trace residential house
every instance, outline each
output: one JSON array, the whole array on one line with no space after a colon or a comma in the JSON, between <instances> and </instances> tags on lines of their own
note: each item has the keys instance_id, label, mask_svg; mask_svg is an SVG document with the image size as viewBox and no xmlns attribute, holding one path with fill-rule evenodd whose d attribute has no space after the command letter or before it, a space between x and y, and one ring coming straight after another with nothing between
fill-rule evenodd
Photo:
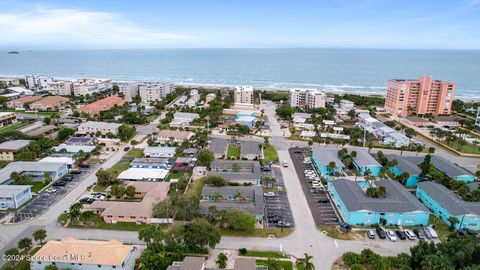
<instances>
[{"instance_id":1,"label":"residential house","mask_svg":"<svg viewBox=\"0 0 480 270\"><path fill-rule=\"evenodd\" d=\"M63 143L53 148L57 152L76 153L82 152L84 153L88 153L92 152L95 148L95 146L87 145L72 145Z\"/></svg>"},{"instance_id":2,"label":"residential house","mask_svg":"<svg viewBox=\"0 0 480 270\"><path fill-rule=\"evenodd\" d=\"M256 141L240 141L241 154L241 158L243 159L250 160L255 160L260 159L262 158L262 154L261 143Z\"/></svg>"},{"instance_id":3,"label":"residential house","mask_svg":"<svg viewBox=\"0 0 480 270\"><path fill-rule=\"evenodd\" d=\"M261 224L263 221L265 211L263 193L262 187L258 186L232 186L216 187L204 186L202 190L202 199L200 203L200 210L202 214L207 215L213 214L209 210L214 207L218 210L242 210L255 216L257 222Z\"/></svg>"},{"instance_id":4,"label":"residential house","mask_svg":"<svg viewBox=\"0 0 480 270\"><path fill-rule=\"evenodd\" d=\"M7 141L0 144L0 160L3 161L13 161L14 159L14 153L16 153L28 146L31 142L31 140L10 140L12 141Z\"/></svg>"},{"instance_id":5,"label":"residential house","mask_svg":"<svg viewBox=\"0 0 480 270\"><path fill-rule=\"evenodd\" d=\"M130 168L143 168L162 169L166 169L170 164L169 159L167 158L135 158L130 164Z\"/></svg>"},{"instance_id":6,"label":"residential house","mask_svg":"<svg viewBox=\"0 0 480 270\"><path fill-rule=\"evenodd\" d=\"M24 96L19 98L11 100L6 103L7 108L12 109L24 109L26 105L39 100L43 98L40 96Z\"/></svg>"},{"instance_id":7,"label":"residential house","mask_svg":"<svg viewBox=\"0 0 480 270\"><path fill-rule=\"evenodd\" d=\"M9 208L14 209L18 208L28 201L32 198L31 186L27 185L0 185L0 209L7 209Z\"/></svg>"},{"instance_id":8,"label":"residential house","mask_svg":"<svg viewBox=\"0 0 480 270\"><path fill-rule=\"evenodd\" d=\"M97 141L95 138L87 136L83 137L71 137L65 141L65 144L72 145L77 145L92 146L96 145Z\"/></svg>"},{"instance_id":9,"label":"residential house","mask_svg":"<svg viewBox=\"0 0 480 270\"><path fill-rule=\"evenodd\" d=\"M116 136L117 136L119 131L119 126L120 128L121 124L104 122L88 121L87 122L81 123L78 127L77 134L97 134L98 131L101 135L113 134L111 135Z\"/></svg>"},{"instance_id":10,"label":"residential house","mask_svg":"<svg viewBox=\"0 0 480 270\"><path fill-rule=\"evenodd\" d=\"M45 111L48 110L58 110L63 108L69 101L69 99L64 97L58 96L49 96L39 100L31 103L29 106L31 110Z\"/></svg>"},{"instance_id":11,"label":"residential house","mask_svg":"<svg viewBox=\"0 0 480 270\"><path fill-rule=\"evenodd\" d=\"M174 157L176 153L176 147L145 147L144 151L144 155L145 157L162 158Z\"/></svg>"},{"instance_id":12,"label":"residential house","mask_svg":"<svg viewBox=\"0 0 480 270\"><path fill-rule=\"evenodd\" d=\"M86 113L92 116L96 116L100 114L100 112L109 110L115 106L121 106L125 104L126 100L118 96L109 96L102 99L96 101L92 103L82 106L78 109L78 111Z\"/></svg>"},{"instance_id":13,"label":"residential house","mask_svg":"<svg viewBox=\"0 0 480 270\"><path fill-rule=\"evenodd\" d=\"M250 128L255 127L257 121L256 117L250 116L242 116L238 118L237 117L235 121L237 124L244 125Z\"/></svg>"},{"instance_id":14,"label":"residential house","mask_svg":"<svg viewBox=\"0 0 480 270\"><path fill-rule=\"evenodd\" d=\"M337 174L343 174L345 166L341 160L338 156L338 149L328 149L324 147L314 147L312 153L312 160L314 165L320 173L322 177L328 180L329 176L333 176ZM334 167L330 167L330 164L334 165Z\"/></svg>"},{"instance_id":15,"label":"residential house","mask_svg":"<svg viewBox=\"0 0 480 270\"><path fill-rule=\"evenodd\" d=\"M241 184L248 183L246 184L261 185L261 167L259 161L229 160L216 160L211 163L211 171L207 174L210 176L216 176L224 178L227 181Z\"/></svg>"},{"instance_id":16,"label":"residential house","mask_svg":"<svg viewBox=\"0 0 480 270\"><path fill-rule=\"evenodd\" d=\"M193 133L188 131L168 130L160 130L157 135L158 141L162 143L168 143L175 142L180 143L186 140L190 140L193 136L194 135Z\"/></svg>"},{"instance_id":17,"label":"residential house","mask_svg":"<svg viewBox=\"0 0 480 270\"><path fill-rule=\"evenodd\" d=\"M361 187L360 184L355 181L344 179L336 179L338 180L328 182L328 189L331 194L335 204L339 210L346 223L353 225L372 225L384 223L388 225L409 226L428 226L430 211L423 205L399 183L388 179L384 179L376 181L377 187L386 187L385 197L381 198L375 198L367 196L366 189Z\"/></svg>"},{"instance_id":18,"label":"residential house","mask_svg":"<svg viewBox=\"0 0 480 270\"><path fill-rule=\"evenodd\" d=\"M463 229L480 230L480 202L469 202L465 201L452 191L440 184L430 181L426 181L418 183L416 191L416 196L437 216L443 220L446 224L451 225L449 219L452 217L456 217L459 222L453 225L457 229Z\"/></svg>"},{"instance_id":19,"label":"residential house","mask_svg":"<svg viewBox=\"0 0 480 270\"><path fill-rule=\"evenodd\" d=\"M132 167L122 172L118 175L117 179L123 181L141 181L139 182L152 181L157 182L166 180L169 174L169 169L149 168L144 168Z\"/></svg>"},{"instance_id":20,"label":"residential house","mask_svg":"<svg viewBox=\"0 0 480 270\"><path fill-rule=\"evenodd\" d=\"M60 240L50 240L35 253L30 261L30 269L35 270L43 270L48 266L52 265L60 269L84 270L99 269L104 269L133 270L135 266L135 260L138 252L136 246L123 244L116 240L105 241L93 240L79 240L72 238L67 238Z\"/></svg>"},{"instance_id":21,"label":"residential house","mask_svg":"<svg viewBox=\"0 0 480 270\"><path fill-rule=\"evenodd\" d=\"M212 138L209 146L209 150L213 153L215 158L217 159L221 159L222 158L226 155L229 143L229 141L228 139L220 138Z\"/></svg>"}]
</instances>

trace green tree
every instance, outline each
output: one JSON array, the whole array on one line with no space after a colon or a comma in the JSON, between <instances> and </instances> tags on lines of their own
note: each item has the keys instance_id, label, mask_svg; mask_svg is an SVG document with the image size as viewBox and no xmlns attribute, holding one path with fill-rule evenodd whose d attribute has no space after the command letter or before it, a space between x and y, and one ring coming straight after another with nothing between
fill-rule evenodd
<instances>
[{"instance_id":1,"label":"green tree","mask_svg":"<svg viewBox=\"0 0 480 270\"><path fill-rule=\"evenodd\" d=\"M51 173L49 172L44 172L43 176L43 180L45 184L48 184L52 182L53 180L51 176Z\"/></svg>"},{"instance_id":2,"label":"green tree","mask_svg":"<svg viewBox=\"0 0 480 270\"><path fill-rule=\"evenodd\" d=\"M269 257L266 262L266 266L268 270L283 270L283 269L280 263L277 259Z\"/></svg>"},{"instance_id":3,"label":"green tree","mask_svg":"<svg viewBox=\"0 0 480 270\"><path fill-rule=\"evenodd\" d=\"M459 222L459 219L457 217L453 216L452 216L448 218L449 225L449 229L450 231L454 231L456 226L456 224L460 223Z\"/></svg>"},{"instance_id":4,"label":"green tree","mask_svg":"<svg viewBox=\"0 0 480 270\"><path fill-rule=\"evenodd\" d=\"M255 228L256 221L255 217L251 214L239 209L232 211L228 214L228 216L227 225L229 229L234 230L244 230L242 231L250 230Z\"/></svg>"},{"instance_id":5,"label":"green tree","mask_svg":"<svg viewBox=\"0 0 480 270\"><path fill-rule=\"evenodd\" d=\"M447 257L439 255L433 254L431 254L424 257L420 264L421 265L421 269L426 270L454 270L455 268L451 261Z\"/></svg>"},{"instance_id":6,"label":"green tree","mask_svg":"<svg viewBox=\"0 0 480 270\"><path fill-rule=\"evenodd\" d=\"M185 225L183 229L183 233L185 245L191 252L200 251L205 247L213 248L220 242L221 236L219 229L214 226L204 219L197 219L192 220L192 222Z\"/></svg>"},{"instance_id":7,"label":"green tree","mask_svg":"<svg viewBox=\"0 0 480 270\"><path fill-rule=\"evenodd\" d=\"M19 240L18 247L19 250L23 250L26 253L28 253L30 250L32 246L32 239L31 239L27 237Z\"/></svg>"},{"instance_id":8,"label":"green tree","mask_svg":"<svg viewBox=\"0 0 480 270\"><path fill-rule=\"evenodd\" d=\"M294 111L290 106L286 105L280 105L276 110L276 114L282 118L289 119L291 119L292 115Z\"/></svg>"},{"instance_id":9,"label":"green tree","mask_svg":"<svg viewBox=\"0 0 480 270\"><path fill-rule=\"evenodd\" d=\"M129 198L133 198L135 196L136 192L136 188L133 186L127 186L125 190L125 195Z\"/></svg>"},{"instance_id":10,"label":"green tree","mask_svg":"<svg viewBox=\"0 0 480 270\"><path fill-rule=\"evenodd\" d=\"M100 168L97 172L96 174L97 180L98 185L107 186L117 183L117 181L109 171L107 171L102 168Z\"/></svg>"},{"instance_id":11,"label":"green tree","mask_svg":"<svg viewBox=\"0 0 480 270\"><path fill-rule=\"evenodd\" d=\"M11 248L7 250L6 249L5 254L6 256L10 256L14 257L20 254L19 250L16 248ZM14 267L17 263L17 260L12 260L11 262Z\"/></svg>"},{"instance_id":12,"label":"green tree","mask_svg":"<svg viewBox=\"0 0 480 270\"><path fill-rule=\"evenodd\" d=\"M46 125L50 125L51 121L51 118L50 117L47 117L43 118L43 123Z\"/></svg>"},{"instance_id":13,"label":"green tree","mask_svg":"<svg viewBox=\"0 0 480 270\"><path fill-rule=\"evenodd\" d=\"M166 235L164 234L162 226L155 224L151 224L139 230L139 240L140 240L144 241L147 245L147 246L151 245L155 243L159 243L165 240Z\"/></svg>"},{"instance_id":14,"label":"green tree","mask_svg":"<svg viewBox=\"0 0 480 270\"><path fill-rule=\"evenodd\" d=\"M81 211L83 207L84 206L80 203L75 203L71 205L69 209L68 216L69 217L71 221L78 221L79 216L80 218Z\"/></svg>"},{"instance_id":15,"label":"green tree","mask_svg":"<svg viewBox=\"0 0 480 270\"><path fill-rule=\"evenodd\" d=\"M429 154L434 154L435 152L435 148L433 147L429 147L428 150Z\"/></svg>"},{"instance_id":16,"label":"green tree","mask_svg":"<svg viewBox=\"0 0 480 270\"><path fill-rule=\"evenodd\" d=\"M47 233L46 230L42 229L38 229L40 230L36 230L33 234L33 237L35 241L40 242L40 244L43 244L44 239L47 237Z\"/></svg>"},{"instance_id":17,"label":"green tree","mask_svg":"<svg viewBox=\"0 0 480 270\"><path fill-rule=\"evenodd\" d=\"M330 161L332 162L329 162L328 166L329 170L329 174L332 175L333 175L334 172L336 167L336 163L334 161Z\"/></svg>"},{"instance_id":18,"label":"green tree","mask_svg":"<svg viewBox=\"0 0 480 270\"><path fill-rule=\"evenodd\" d=\"M211 151L205 150L201 150L197 155L198 163L201 167L202 166L210 167L211 162L215 160L214 155Z\"/></svg>"},{"instance_id":19,"label":"green tree","mask_svg":"<svg viewBox=\"0 0 480 270\"><path fill-rule=\"evenodd\" d=\"M226 268L227 260L228 262L228 257L223 253L219 253L217 257L217 258L216 262L219 268L222 269Z\"/></svg>"},{"instance_id":20,"label":"green tree","mask_svg":"<svg viewBox=\"0 0 480 270\"><path fill-rule=\"evenodd\" d=\"M311 261L313 258L313 256L311 256L306 253L304 253L304 257L302 258L297 259L296 264L298 265L296 266L302 265L304 270L315 270L315 266Z\"/></svg>"},{"instance_id":21,"label":"green tree","mask_svg":"<svg viewBox=\"0 0 480 270\"><path fill-rule=\"evenodd\" d=\"M111 194L118 199L119 198L123 197L125 194L125 187L122 185L116 184L111 186Z\"/></svg>"},{"instance_id":22,"label":"green tree","mask_svg":"<svg viewBox=\"0 0 480 270\"><path fill-rule=\"evenodd\" d=\"M124 124L119 127L119 136L122 141L126 141L132 137L133 137L136 131L134 127L132 127Z\"/></svg>"},{"instance_id":23,"label":"green tree","mask_svg":"<svg viewBox=\"0 0 480 270\"><path fill-rule=\"evenodd\" d=\"M75 130L71 128L61 128L58 132L57 136L57 140L62 141L63 141L72 136L75 134Z\"/></svg>"}]
</instances>

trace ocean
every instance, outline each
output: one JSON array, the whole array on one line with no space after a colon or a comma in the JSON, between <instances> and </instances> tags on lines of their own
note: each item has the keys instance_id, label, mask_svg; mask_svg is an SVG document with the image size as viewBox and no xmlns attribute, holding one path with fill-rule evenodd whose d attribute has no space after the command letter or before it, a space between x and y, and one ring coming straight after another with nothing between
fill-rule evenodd
<instances>
[{"instance_id":1,"label":"ocean","mask_svg":"<svg viewBox=\"0 0 480 270\"><path fill-rule=\"evenodd\" d=\"M384 94L388 79L415 79L422 75L430 75L435 79L453 81L457 83L456 97L478 98L480 94L480 50L404 50L382 49L347 49L293 48L291 49L177 49L103 50L42 50L22 51L18 54L9 54L0 51L0 75L22 76L29 74L37 74L62 78L97 77L111 78L115 81L157 81L197 85L251 85L258 87L277 89L294 87L307 88L318 88L330 91L374 93Z\"/></svg>"}]
</instances>

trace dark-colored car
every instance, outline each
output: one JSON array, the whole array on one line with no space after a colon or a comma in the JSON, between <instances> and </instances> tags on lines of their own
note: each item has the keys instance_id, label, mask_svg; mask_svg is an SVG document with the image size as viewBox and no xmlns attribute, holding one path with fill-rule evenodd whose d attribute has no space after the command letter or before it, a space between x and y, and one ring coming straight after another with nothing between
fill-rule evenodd
<instances>
[{"instance_id":1,"label":"dark-colored car","mask_svg":"<svg viewBox=\"0 0 480 270\"><path fill-rule=\"evenodd\" d=\"M425 239L426 237L423 231L424 230L419 229L415 229L413 230L414 234L419 238L417 239Z\"/></svg>"},{"instance_id":2,"label":"dark-colored car","mask_svg":"<svg viewBox=\"0 0 480 270\"><path fill-rule=\"evenodd\" d=\"M395 232L398 237L402 240L406 240L407 238L407 236L405 232L401 230L396 230Z\"/></svg>"},{"instance_id":3,"label":"dark-colored car","mask_svg":"<svg viewBox=\"0 0 480 270\"><path fill-rule=\"evenodd\" d=\"M85 204L91 204L96 200L94 200L90 198L83 198L79 200L80 203Z\"/></svg>"},{"instance_id":4,"label":"dark-colored car","mask_svg":"<svg viewBox=\"0 0 480 270\"><path fill-rule=\"evenodd\" d=\"M81 174L81 171L79 170L72 170L71 169L70 174Z\"/></svg>"},{"instance_id":5,"label":"dark-colored car","mask_svg":"<svg viewBox=\"0 0 480 270\"><path fill-rule=\"evenodd\" d=\"M126 151L130 150L130 147L126 147L122 150Z\"/></svg>"},{"instance_id":6,"label":"dark-colored car","mask_svg":"<svg viewBox=\"0 0 480 270\"><path fill-rule=\"evenodd\" d=\"M62 180L63 181L68 181L69 182L73 180L73 176L69 175L67 175L63 177Z\"/></svg>"},{"instance_id":7,"label":"dark-colored car","mask_svg":"<svg viewBox=\"0 0 480 270\"><path fill-rule=\"evenodd\" d=\"M53 183L52 186L66 186L66 182L61 181L57 181Z\"/></svg>"},{"instance_id":8,"label":"dark-colored car","mask_svg":"<svg viewBox=\"0 0 480 270\"><path fill-rule=\"evenodd\" d=\"M90 165L85 163L82 163L78 166L81 168L90 168Z\"/></svg>"},{"instance_id":9,"label":"dark-colored car","mask_svg":"<svg viewBox=\"0 0 480 270\"><path fill-rule=\"evenodd\" d=\"M325 198L318 200L318 203L329 203L330 202L328 198Z\"/></svg>"},{"instance_id":10,"label":"dark-colored car","mask_svg":"<svg viewBox=\"0 0 480 270\"><path fill-rule=\"evenodd\" d=\"M377 233L380 239L386 239L386 233L382 228L378 227L376 229L376 233Z\"/></svg>"},{"instance_id":11,"label":"dark-colored car","mask_svg":"<svg viewBox=\"0 0 480 270\"><path fill-rule=\"evenodd\" d=\"M429 228L423 228L423 232L425 236L427 239L431 239L433 238L429 230L427 229Z\"/></svg>"}]
</instances>

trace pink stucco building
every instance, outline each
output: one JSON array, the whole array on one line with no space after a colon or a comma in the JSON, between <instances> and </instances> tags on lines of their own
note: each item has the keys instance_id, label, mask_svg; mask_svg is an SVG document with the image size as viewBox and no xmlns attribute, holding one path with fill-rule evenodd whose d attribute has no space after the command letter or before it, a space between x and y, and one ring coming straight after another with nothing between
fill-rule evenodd
<instances>
[{"instance_id":1,"label":"pink stucco building","mask_svg":"<svg viewBox=\"0 0 480 270\"><path fill-rule=\"evenodd\" d=\"M455 83L453 82L434 80L429 76L422 76L417 80L389 80L385 105L386 111L394 115L401 116L406 116L415 114L422 116L426 114L439 115L447 115L451 114L451 107L455 91Z\"/></svg>"}]
</instances>

